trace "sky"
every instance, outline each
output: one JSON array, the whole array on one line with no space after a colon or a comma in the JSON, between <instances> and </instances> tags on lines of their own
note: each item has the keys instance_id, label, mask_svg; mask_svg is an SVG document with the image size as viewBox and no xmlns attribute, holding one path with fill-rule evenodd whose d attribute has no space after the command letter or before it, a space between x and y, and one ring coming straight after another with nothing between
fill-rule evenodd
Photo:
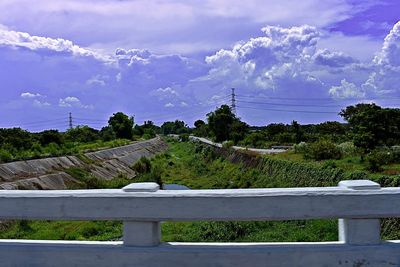
<instances>
[{"instance_id":1,"label":"sky","mask_svg":"<svg viewBox=\"0 0 400 267\"><path fill-rule=\"evenodd\" d=\"M278 122L289 123L294 120L304 124L335 120L342 121L338 113L345 106L361 102L373 102L386 107L400 107L400 1L394 0L246 0L62 0L0 0L0 127L18 126L34 131L50 128L65 130L68 126L68 116L71 111L74 125L87 124L98 129L105 125L109 116L119 110L133 117L140 124L149 119L160 125L163 121L183 119L191 126L196 119L206 119L206 114L221 105L231 103L231 88L235 88L237 116L251 125L265 125Z\"/></svg>"}]
</instances>

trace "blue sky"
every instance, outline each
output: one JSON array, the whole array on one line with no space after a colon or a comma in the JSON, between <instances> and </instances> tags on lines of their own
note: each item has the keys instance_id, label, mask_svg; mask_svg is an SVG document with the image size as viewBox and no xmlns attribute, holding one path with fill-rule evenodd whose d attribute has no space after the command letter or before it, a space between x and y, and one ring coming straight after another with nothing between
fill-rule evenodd
<instances>
[{"instance_id":1,"label":"blue sky","mask_svg":"<svg viewBox=\"0 0 400 267\"><path fill-rule=\"evenodd\" d=\"M138 124L149 119L161 124L164 120L183 119L190 124L196 119L204 119L206 113L223 103L229 103L230 87L236 87L238 115L250 124L263 125L273 122L289 122L294 119L302 123L314 123L329 120L340 120L337 113L347 105L359 102L375 102L381 105L395 107L400 104L400 25L400 2L395 0L368 0L362 1L336 0L270 1L252 0L245 1L225 0L173 0L169 1L153 0L70 0L66 1L40 0L34 2L27 0L0 0L0 127L19 126L33 130L48 128L66 129L69 111L73 114L74 124L87 123L94 127L101 127L113 112L121 111L134 116Z\"/></svg>"}]
</instances>

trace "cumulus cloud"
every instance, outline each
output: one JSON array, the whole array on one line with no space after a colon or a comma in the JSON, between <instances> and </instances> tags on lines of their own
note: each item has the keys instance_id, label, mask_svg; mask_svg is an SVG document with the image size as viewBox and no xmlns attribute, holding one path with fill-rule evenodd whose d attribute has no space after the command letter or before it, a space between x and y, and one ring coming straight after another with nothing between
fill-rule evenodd
<instances>
[{"instance_id":1,"label":"cumulus cloud","mask_svg":"<svg viewBox=\"0 0 400 267\"><path fill-rule=\"evenodd\" d=\"M355 84L347 81L343 79L340 86L333 86L329 89L329 93L335 98L361 98L365 96L365 95L366 94L359 90Z\"/></svg>"},{"instance_id":2,"label":"cumulus cloud","mask_svg":"<svg viewBox=\"0 0 400 267\"><path fill-rule=\"evenodd\" d=\"M400 21L395 24L390 32L385 38L381 49L375 57L371 66L372 71L367 80L362 84L362 88L371 94L377 95L384 94L398 96L400 92Z\"/></svg>"},{"instance_id":3,"label":"cumulus cloud","mask_svg":"<svg viewBox=\"0 0 400 267\"><path fill-rule=\"evenodd\" d=\"M174 104L169 102L170 103L165 104L166 109L167 108L171 108L176 106Z\"/></svg>"},{"instance_id":4,"label":"cumulus cloud","mask_svg":"<svg viewBox=\"0 0 400 267\"><path fill-rule=\"evenodd\" d=\"M21 93L20 97L23 98L34 98L41 97L42 95L38 93L22 92L24 93Z\"/></svg>"},{"instance_id":5,"label":"cumulus cloud","mask_svg":"<svg viewBox=\"0 0 400 267\"><path fill-rule=\"evenodd\" d=\"M79 98L73 96L69 96L63 99L59 99L59 106L62 107L74 107L86 109L92 109L95 107L92 105L86 105L82 104L82 103Z\"/></svg>"},{"instance_id":6,"label":"cumulus cloud","mask_svg":"<svg viewBox=\"0 0 400 267\"><path fill-rule=\"evenodd\" d=\"M355 59L350 56L345 54L342 52L332 52L327 49L322 49L317 51L317 52L313 57L316 63L317 64L332 67L343 67L349 64L351 64L357 62Z\"/></svg>"},{"instance_id":7,"label":"cumulus cloud","mask_svg":"<svg viewBox=\"0 0 400 267\"><path fill-rule=\"evenodd\" d=\"M108 78L108 76L94 75L96 76L94 76L88 80L86 82L87 85L98 86L104 86L106 85L106 81Z\"/></svg>"},{"instance_id":8,"label":"cumulus cloud","mask_svg":"<svg viewBox=\"0 0 400 267\"><path fill-rule=\"evenodd\" d=\"M0 28L0 46L15 47L26 48L32 50L36 50L45 49L58 52L62 52L69 53L76 56L92 57L98 60L106 62L112 62L111 58L109 57L81 47L75 44L71 41L60 38L55 39L51 38L37 36L33 36L25 32L19 32Z\"/></svg>"},{"instance_id":9,"label":"cumulus cloud","mask_svg":"<svg viewBox=\"0 0 400 267\"><path fill-rule=\"evenodd\" d=\"M36 99L34 100L33 101L33 106L36 107L40 108L44 107L48 107L52 105L48 102L44 101L41 101Z\"/></svg>"},{"instance_id":10,"label":"cumulus cloud","mask_svg":"<svg viewBox=\"0 0 400 267\"><path fill-rule=\"evenodd\" d=\"M212 67L208 75L208 79L215 80L221 80L221 84L228 81L228 86L243 88L250 90L269 90L275 93L303 95L312 90L314 94L326 95L329 87L324 83L324 79L333 79L331 73L341 68L347 67L357 61L344 53L326 50L317 50L317 44L321 34L315 27L304 25L302 26L288 28L272 26L267 26L262 29L264 36L253 38L245 42L238 43L230 50L223 49L213 55L206 58L206 63ZM323 64L324 69L320 69Z\"/></svg>"}]
</instances>

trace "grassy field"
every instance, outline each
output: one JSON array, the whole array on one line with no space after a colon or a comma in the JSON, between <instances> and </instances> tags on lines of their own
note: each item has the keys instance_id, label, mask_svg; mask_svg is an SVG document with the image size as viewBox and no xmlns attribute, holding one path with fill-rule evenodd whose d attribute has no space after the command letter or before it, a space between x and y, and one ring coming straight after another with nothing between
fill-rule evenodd
<instances>
[{"instance_id":1,"label":"grassy field","mask_svg":"<svg viewBox=\"0 0 400 267\"><path fill-rule=\"evenodd\" d=\"M294 186L300 182L296 179L290 180L273 179L271 175L266 173L266 169L247 167L242 164L234 164L220 156L212 149L199 145L170 141L168 152L157 156L151 161L152 171L138 176L134 181L155 181L160 179L167 184L173 183L185 185L193 189L216 188L226 188ZM309 241L333 241L338 239L337 232L337 220L308 220L306 221L259 222L182 222L176 223L166 222L162 224L162 235L163 241L190 241L195 242L232 241L243 242L247 241L270 242ZM91 240L117 240L121 238L122 232L122 222L74 222L22 221L5 224L0 232L0 238ZM119 177L109 183L96 180L83 170L71 169L69 173L82 181L83 187L88 188L115 188L120 187L132 181L123 177ZM398 238L396 222L384 227L383 238ZM293 157L297 162L301 161L295 153L276 157ZM308 163L305 173L300 175L300 179L306 179L310 167Z\"/></svg>"}]
</instances>

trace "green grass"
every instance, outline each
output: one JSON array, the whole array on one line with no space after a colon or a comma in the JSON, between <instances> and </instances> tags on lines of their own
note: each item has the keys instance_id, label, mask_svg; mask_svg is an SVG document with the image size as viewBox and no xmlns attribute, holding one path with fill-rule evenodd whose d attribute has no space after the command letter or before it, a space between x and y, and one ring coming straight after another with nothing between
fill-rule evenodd
<instances>
[{"instance_id":1,"label":"green grass","mask_svg":"<svg viewBox=\"0 0 400 267\"><path fill-rule=\"evenodd\" d=\"M367 167L367 162L361 160L361 156L345 156L344 158L337 160L326 160L316 161L309 159L304 159L302 154L293 152L292 150L287 152L278 154L270 155L265 156L267 157L288 160L296 162L304 163L308 163L312 164L316 166L324 166L327 162L335 164L337 168L340 168L346 172L363 171L368 173L371 177L376 177L382 175L400 175L400 164L391 164L383 166L383 170L379 172L374 173L370 173L366 171Z\"/></svg>"}]
</instances>

